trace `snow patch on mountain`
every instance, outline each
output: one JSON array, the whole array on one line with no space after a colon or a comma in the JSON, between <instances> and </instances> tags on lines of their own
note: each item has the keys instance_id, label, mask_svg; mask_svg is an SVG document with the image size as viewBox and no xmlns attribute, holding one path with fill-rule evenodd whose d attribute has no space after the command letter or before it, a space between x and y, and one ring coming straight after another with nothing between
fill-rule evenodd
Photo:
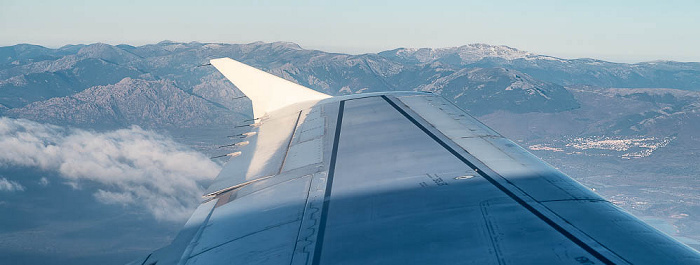
<instances>
[{"instance_id":1,"label":"snow patch on mountain","mask_svg":"<svg viewBox=\"0 0 700 265\"><path fill-rule=\"evenodd\" d=\"M394 56L405 59L413 59L423 63L428 63L443 59L449 60L451 55L456 55L462 64L467 64L474 63L486 58L497 58L510 61L518 59L535 60L546 60L565 61L555 57L534 54L526 51L522 51L514 48L502 45L492 45L477 43L475 44L470 44L457 47L441 48L402 48L381 53L383 55L387 55L391 54Z\"/></svg>"}]
</instances>

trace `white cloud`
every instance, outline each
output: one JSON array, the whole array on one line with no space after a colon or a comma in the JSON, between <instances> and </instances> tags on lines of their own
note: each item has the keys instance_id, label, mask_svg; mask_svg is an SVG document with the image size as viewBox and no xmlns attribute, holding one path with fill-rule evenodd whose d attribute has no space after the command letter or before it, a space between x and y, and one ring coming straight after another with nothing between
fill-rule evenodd
<instances>
[{"instance_id":1,"label":"white cloud","mask_svg":"<svg viewBox=\"0 0 700 265\"><path fill-rule=\"evenodd\" d=\"M80 182L87 181L102 184L102 188L93 194L99 202L110 204L139 205L149 210L158 220L180 220L187 217L203 193L200 183L214 177L220 170L220 166L210 160L202 154L191 150L171 139L150 131L144 130L137 126L103 133L87 131L37 123L32 121L2 117L0 121L0 158L0 165L36 167L49 171L57 171L66 183L78 188ZM39 183L45 183L43 178Z\"/></svg>"},{"instance_id":2,"label":"white cloud","mask_svg":"<svg viewBox=\"0 0 700 265\"><path fill-rule=\"evenodd\" d=\"M24 191L25 187L18 183L14 181L9 180L5 178L0 178L0 191L7 191L11 192L18 191Z\"/></svg>"},{"instance_id":3,"label":"white cloud","mask_svg":"<svg viewBox=\"0 0 700 265\"><path fill-rule=\"evenodd\" d=\"M44 187L48 186L50 183L50 182L47 177L42 177L39 181L39 185L43 186Z\"/></svg>"}]
</instances>

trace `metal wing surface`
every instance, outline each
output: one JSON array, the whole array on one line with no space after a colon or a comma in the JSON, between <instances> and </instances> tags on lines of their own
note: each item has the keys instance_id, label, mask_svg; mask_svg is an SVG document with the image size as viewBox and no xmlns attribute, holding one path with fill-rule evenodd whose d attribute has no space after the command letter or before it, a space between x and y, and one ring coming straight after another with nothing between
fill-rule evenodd
<instances>
[{"instance_id":1,"label":"metal wing surface","mask_svg":"<svg viewBox=\"0 0 700 265\"><path fill-rule=\"evenodd\" d=\"M211 63L248 95L256 88L238 79L271 78L276 85L263 87L252 98L257 122L248 127L252 132L241 136L249 143L240 147L240 155L231 158L207 192L207 201L201 204L172 244L133 264L509 264L700 264L700 254L627 213L531 154L439 96L427 93L399 92L332 97L311 93L306 97L269 100L265 98L285 97L284 91L301 87L252 68L242 76L235 72L245 65L229 59L216 59Z\"/></svg>"}]
</instances>

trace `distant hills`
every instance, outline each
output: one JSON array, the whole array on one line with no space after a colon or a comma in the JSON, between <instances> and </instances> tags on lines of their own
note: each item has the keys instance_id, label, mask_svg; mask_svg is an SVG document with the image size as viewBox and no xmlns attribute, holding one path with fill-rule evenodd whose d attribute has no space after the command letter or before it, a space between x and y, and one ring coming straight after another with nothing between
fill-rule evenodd
<instances>
[{"instance_id":1,"label":"distant hills","mask_svg":"<svg viewBox=\"0 0 700 265\"><path fill-rule=\"evenodd\" d=\"M201 43L180 43L165 41L160 43L140 46L97 44L71 45L56 49L24 44L0 48L0 115L81 126L98 126L117 127L132 124L161 127L193 127L210 124L226 125L241 117L249 117L249 106L241 93L210 66L203 66L211 58L229 57L266 70L274 74L331 95L367 92L408 90L415 91L429 91L443 95L474 114L482 115L498 111L518 113L539 112L551 113L579 108L580 104L566 87L581 86L636 88L668 88L695 90L700 89L700 63L656 62L632 64L614 63L591 59L570 60L535 54L504 46L473 44L452 48L430 49L398 49L372 54L351 55L304 49L291 42L236 44Z\"/></svg>"},{"instance_id":2,"label":"distant hills","mask_svg":"<svg viewBox=\"0 0 700 265\"><path fill-rule=\"evenodd\" d=\"M669 61L663 61L647 62L632 64L607 62L600 60L586 58L582 59L563 59L550 56L534 54L505 46L495 46L483 44L471 44L458 47L434 49L425 48L421 49L408 49L404 48L378 53L382 56L406 63L429 63L438 62L456 67L472 68L476 67L483 68L500 67L520 71L540 80L567 86L582 85L623 88L671 88L689 90L700 90L700 63L694 62L688 63Z\"/></svg>"},{"instance_id":3,"label":"distant hills","mask_svg":"<svg viewBox=\"0 0 700 265\"><path fill-rule=\"evenodd\" d=\"M64 124L91 125L92 127L107 128L119 127L128 124L137 124L147 127L181 127L217 124L230 124L235 121L243 121L246 116L215 103L201 97L189 94L179 88L170 80L154 80L134 79L127 77L115 84L91 87L75 94L69 96L52 98L44 101L31 103L23 107L10 110L8 114L35 120Z\"/></svg>"}]
</instances>

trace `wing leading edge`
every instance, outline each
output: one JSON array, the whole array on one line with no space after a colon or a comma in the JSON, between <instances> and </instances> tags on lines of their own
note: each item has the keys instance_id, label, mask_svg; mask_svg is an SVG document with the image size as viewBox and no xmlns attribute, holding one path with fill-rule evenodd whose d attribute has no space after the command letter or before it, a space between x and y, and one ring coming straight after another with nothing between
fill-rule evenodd
<instances>
[{"instance_id":1,"label":"wing leading edge","mask_svg":"<svg viewBox=\"0 0 700 265\"><path fill-rule=\"evenodd\" d=\"M620 209L489 128L439 96L424 93L398 92L333 97L303 92L296 98L265 99L266 94L287 95L286 89L300 91L298 85L270 77L265 73L229 59L218 59L211 62L253 100L256 118L261 118L252 129L250 144L240 148L241 155L229 161L207 192L210 196L196 211L172 244L133 264L365 264L700 264L700 254Z\"/></svg>"}]
</instances>

